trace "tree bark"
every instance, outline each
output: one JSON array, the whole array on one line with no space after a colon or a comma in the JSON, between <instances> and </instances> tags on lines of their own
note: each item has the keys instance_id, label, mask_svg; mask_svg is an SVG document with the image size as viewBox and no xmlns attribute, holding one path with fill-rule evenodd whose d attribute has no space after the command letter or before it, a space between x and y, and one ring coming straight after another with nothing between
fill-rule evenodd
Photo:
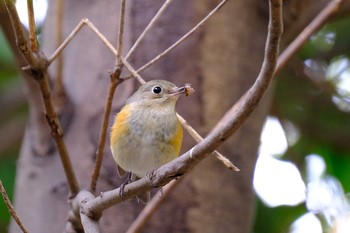
<instances>
[{"instance_id":1,"label":"tree bark","mask_svg":"<svg viewBox=\"0 0 350 233\"><path fill-rule=\"evenodd\" d=\"M177 111L205 136L230 106L235 103L254 82L262 62L267 29L268 9L268 2L257 0L227 1L223 8L198 32L169 55L141 74L146 80L157 79L167 79L179 85L190 82L196 90L194 95L180 100ZM253 174L262 125L267 113L271 95L267 95L263 103L250 119L219 151L230 158L242 171L236 173L228 170L219 162L211 156L189 173L147 225L144 232L250 232L254 214L254 196L252 186ZM64 51L63 83L68 98L60 112L60 116L65 134L65 139L81 188L88 188L96 151L104 104L107 96L109 82L108 71L114 68L115 57L101 42L93 32L85 27ZM59 157L51 139L40 140L47 150L40 150L36 148L38 137L33 134L35 127L48 127L29 123L24 139L18 166L15 195L15 206L24 223L31 232L63 232L68 210L67 198L68 192ZM132 65L137 68L164 50L189 30L216 5L211 1L174 1L168 8L166 13L148 35L131 59ZM94 23L100 31L116 46L119 3L111 0L99 1L81 1L65 1L63 21L65 36L85 17ZM124 45L124 52L129 48L164 1L127 1L127 12ZM125 232L144 206L132 199L114 207L104 213L100 221L103 232ZM114 162L107 144L97 193L118 187L123 181L118 178ZM50 4L47 21L43 31L43 51L49 56L55 49L54 28L54 4ZM113 106L113 114L117 113L125 100L138 86L135 81L127 81L117 88ZM182 151L187 150L196 143L186 134ZM12 222L10 232L19 232L18 227ZM51 66L51 76L54 80L55 75ZM35 122L33 113L29 122Z\"/></svg>"}]
</instances>

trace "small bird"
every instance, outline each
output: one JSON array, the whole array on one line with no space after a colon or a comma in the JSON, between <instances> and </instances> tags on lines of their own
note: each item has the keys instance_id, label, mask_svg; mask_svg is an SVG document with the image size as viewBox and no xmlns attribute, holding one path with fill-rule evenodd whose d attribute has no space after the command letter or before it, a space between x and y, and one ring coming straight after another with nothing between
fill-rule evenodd
<instances>
[{"instance_id":1,"label":"small bird","mask_svg":"<svg viewBox=\"0 0 350 233\"><path fill-rule=\"evenodd\" d=\"M125 105L116 116L111 131L110 144L113 157L117 165L119 175L122 177L128 172L130 176L126 182L121 187L121 196L126 183L143 177L149 172L154 170L176 158L179 154L182 142L183 134L183 129L176 115L175 107L180 95L184 94L187 96L195 90L188 84L182 87L178 87L173 83L163 80L152 80L142 85L132 96L128 98ZM146 202L150 199L150 192L138 197L141 201Z\"/></svg>"}]
</instances>

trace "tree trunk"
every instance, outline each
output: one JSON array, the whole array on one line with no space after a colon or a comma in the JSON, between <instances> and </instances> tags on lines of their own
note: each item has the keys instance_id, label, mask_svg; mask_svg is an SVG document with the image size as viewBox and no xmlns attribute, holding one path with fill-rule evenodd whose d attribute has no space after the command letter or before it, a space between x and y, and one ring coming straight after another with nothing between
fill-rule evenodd
<instances>
[{"instance_id":1,"label":"tree trunk","mask_svg":"<svg viewBox=\"0 0 350 233\"><path fill-rule=\"evenodd\" d=\"M205 136L230 106L236 102L253 83L258 73L262 61L267 30L268 2L257 0L227 1L223 8L198 32L169 55L141 74L146 80L157 79L167 79L179 85L190 82L197 91L191 97L181 99L177 109L188 121ZM245 125L218 150L228 157L242 170L238 173L228 170L212 156L205 160L189 173L151 220L145 228L145 232L250 232L254 214L254 196L252 187L253 173L262 125L267 113L270 96L266 96L264 102ZM116 59L91 30L85 26L64 51L63 80L67 99L60 111L60 116L65 134L65 139L81 188L88 188L96 151L104 106L108 91L109 79L108 70L113 69ZM36 136L37 127L48 127L35 124L34 113L31 118L25 134L18 166L15 196L15 206L24 223L31 232L63 232L68 208L67 199L68 191L59 157L51 139L44 133L44 137ZM174 1L168 8L166 13L148 35L130 61L136 69L165 49L190 29L216 5L211 1ZM119 1L65 1L63 23L66 37L82 18L88 18L115 46L118 26ZM156 1L127 1L127 9L124 50L127 51L164 1ZM103 232L125 232L144 206L131 199L104 212L100 222ZM114 162L107 142L97 193L118 187L122 181L118 178ZM48 57L55 49L54 4L50 4L47 21L43 31L43 50ZM125 100L138 86L135 81L127 81L117 88L113 105L113 114L117 113ZM187 150L196 143L186 134L182 152ZM19 232L19 228L12 222L10 232ZM55 78L54 65L50 68L51 78Z\"/></svg>"}]
</instances>

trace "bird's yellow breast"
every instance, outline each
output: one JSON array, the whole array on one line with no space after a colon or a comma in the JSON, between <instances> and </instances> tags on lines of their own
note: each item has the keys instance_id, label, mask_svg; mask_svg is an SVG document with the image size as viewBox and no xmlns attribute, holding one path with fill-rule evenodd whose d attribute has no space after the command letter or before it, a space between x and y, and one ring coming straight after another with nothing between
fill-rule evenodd
<instances>
[{"instance_id":1,"label":"bird's yellow breast","mask_svg":"<svg viewBox=\"0 0 350 233\"><path fill-rule=\"evenodd\" d=\"M173 145L175 151L177 156L179 155L182 143L183 137L183 129L180 123L181 122L177 122L176 130L173 138L170 142L171 145Z\"/></svg>"},{"instance_id":2,"label":"bird's yellow breast","mask_svg":"<svg viewBox=\"0 0 350 233\"><path fill-rule=\"evenodd\" d=\"M149 108L135 104L129 103L122 108L115 118L115 122L111 130L111 149L114 158L119 167L126 171L134 173L139 177L143 177L148 172L155 169L168 162L176 158L179 154L181 147L183 135L183 129L177 118L173 109L169 108Z\"/></svg>"},{"instance_id":3,"label":"bird's yellow breast","mask_svg":"<svg viewBox=\"0 0 350 233\"><path fill-rule=\"evenodd\" d=\"M129 105L125 105L117 115L116 115L114 124L113 125L111 131L111 137L110 143L111 147L122 137L123 137L128 134L128 133L130 129L128 124L128 120L131 114L130 107Z\"/></svg>"}]
</instances>

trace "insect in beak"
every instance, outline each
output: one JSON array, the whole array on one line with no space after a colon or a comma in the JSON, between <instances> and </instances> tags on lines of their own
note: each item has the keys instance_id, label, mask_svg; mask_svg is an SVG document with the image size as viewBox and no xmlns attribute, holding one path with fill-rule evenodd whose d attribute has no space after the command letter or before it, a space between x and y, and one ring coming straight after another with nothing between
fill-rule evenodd
<instances>
[{"instance_id":1,"label":"insect in beak","mask_svg":"<svg viewBox=\"0 0 350 233\"><path fill-rule=\"evenodd\" d=\"M173 95L177 95L184 94L187 96L191 95L195 90L191 87L191 84L185 84L184 86L176 88L169 93L169 94Z\"/></svg>"}]
</instances>

